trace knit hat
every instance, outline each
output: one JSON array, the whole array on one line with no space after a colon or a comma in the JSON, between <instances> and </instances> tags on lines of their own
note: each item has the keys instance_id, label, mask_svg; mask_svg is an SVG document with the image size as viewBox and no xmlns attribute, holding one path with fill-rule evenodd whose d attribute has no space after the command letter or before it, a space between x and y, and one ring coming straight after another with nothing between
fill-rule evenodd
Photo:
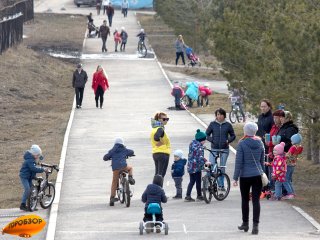
<instances>
[{"instance_id":1,"label":"knit hat","mask_svg":"<svg viewBox=\"0 0 320 240\"><path fill-rule=\"evenodd\" d=\"M174 151L174 156L176 156L180 158L183 158L183 151L179 149L178 149Z\"/></svg>"},{"instance_id":2,"label":"knit hat","mask_svg":"<svg viewBox=\"0 0 320 240\"><path fill-rule=\"evenodd\" d=\"M254 136L256 133L258 129L258 127L256 123L252 122L247 122L244 126L243 128L244 132L245 135L250 136Z\"/></svg>"},{"instance_id":3,"label":"knit hat","mask_svg":"<svg viewBox=\"0 0 320 240\"><path fill-rule=\"evenodd\" d=\"M275 146L274 149L275 150L276 150L278 155L282 155L284 152L284 148L285 144L286 143L282 142L281 143Z\"/></svg>"},{"instance_id":4,"label":"knit hat","mask_svg":"<svg viewBox=\"0 0 320 240\"><path fill-rule=\"evenodd\" d=\"M197 129L197 131L195 135L195 139L200 142L204 141L205 139L206 141L206 137L207 137L205 132L204 132L199 129Z\"/></svg>"},{"instance_id":5,"label":"knit hat","mask_svg":"<svg viewBox=\"0 0 320 240\"><path fill-rule=\"evenodd\" d=\"M297 133L298 134L294 134L291 138L292 145L293 144L300 144L302 140L302 138L301 134Z\"/></svg>"},{"instance_id":6,"label":"knit hat","mask_svg":"<svg viewBox=\"0 0 320 240\"><path fill-rule=\"evenodd\" d=\"M118 137L116 138L115 139L115 144L120 144L124 145L124 142L122 138Z\"/></svg>"},{"instance_id":7,"label":"knit hat","mask_svg":"<svg viewBox=\"0 0 320 240\"><path fill-rule=\"evenodd\" d=\"M37 145L32 145L29 151L31 154L36 155L42 155L42 151L40 147Z\"/></svg>"},{"instance_id":8,"label":"knit hat","mask_svg":"<svg viewBox=\"0 0 320 240\"><path fill-rule=\"evenodd\" d=\"M163 177L160 175L155 175L153 179L153 184L155 184L161 187L163 186Z\"/></svg>"}]
</instances>

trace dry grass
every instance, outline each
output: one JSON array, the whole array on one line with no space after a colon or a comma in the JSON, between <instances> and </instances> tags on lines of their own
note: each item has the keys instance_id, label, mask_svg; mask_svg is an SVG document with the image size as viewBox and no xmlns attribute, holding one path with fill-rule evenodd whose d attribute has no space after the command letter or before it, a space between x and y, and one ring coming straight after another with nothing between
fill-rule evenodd
<instances>
[{"instance_id":1,"label":"dry grass","mask_svg":"<svg viewBox=\"0 0 320 240\"><path fill-rule=\"evenodd\" d=\"M82 46L83 34L78 25L82 21L74 21L68 16L49 16L37 15L34 23L27 26L25 33L29 35L36 33L35 35L25 40L23 44L8 50L0 56L0 103L0 144L1 148L0 155L0 208L18 207L20 201L22 189L18 175L23 159L23 153L34 143L39 144L43 150L46 159L45 162L58 164L60 156L63 139L73 100L73 89L71 85L71 77L74 70L74 64L55 59L42 53L31 50L26 46L39 46L41 41L42 48L54 46L63 47L73 46L75 50L80 50ZM75 29L67 40L65 35L62 42L58 40L59 31L48 31L44 29L55 29L56 23L64 21L68 28Z\"/></svg>"}]
</instances>

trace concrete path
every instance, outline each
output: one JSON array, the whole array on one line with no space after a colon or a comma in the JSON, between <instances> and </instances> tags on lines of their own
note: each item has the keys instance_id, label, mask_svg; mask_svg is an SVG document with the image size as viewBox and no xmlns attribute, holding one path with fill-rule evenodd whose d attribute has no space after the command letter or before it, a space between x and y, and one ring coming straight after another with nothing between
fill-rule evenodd
<instances>
[{"instance_id":1,"label":"concrete path","mask_svg":"<svg viewBox=\"0 0 320 240\"><path fill-rule=\"evenodd\" d=\"M174 185L170 175L170 166L165 179L164 188L169 199L167 203L163 205L164 211L164 217L169 226L169 235L153 234L139 236L138 225L142 219L144 206L140 199L145 188L152 180L154 173L154 169L149 138L151 129L150 119L156 111L166 111L167 107L172 105L173 100L170 94L170 87L156 60L116 58L83 60L84 68L90 77L86 87L82 110L75 110L73 123L71 128L66 156L60 200L56 222L50 222L50 228L56 224L55 236L51 235L47 239L154 239L221 239L316 239L320 237L312 234L316 229L286 202L280 202L262 201L260 234L256 236L238 231L236 226L241 222L240 194L238 188L232 188L230 194L227 199L221 202L213 200L210 205L203 202L186 203L181 200L175 200L171 198L175 193ZM104 162L102 158L106 151L112 147L114 138L119 136L123 137L127 147L135 150L136 157L127 160L134 168L134 175L136 182L130 209L118 203L113 207L109 206L110 189L112 173L109 162ZM166 128L172 143L172 149L182 148L186 156L188 150L188 145L193 138L197 128L205 129L202 125L185 111L168 111L170 120ZM105 93L105 102L104 109L95 108L94 96L91 87L91 77L99 63L104 67L109 77L110 90ZM117 10L114 19L114 26L120 27L125 26L129 31L129 39L126 54L134 56L137 40L134 36L140 28L137 24L133 12L129 11L128 18L124 19ZM100 55L101 45L100 39L86 39L83 52L90 54L96 53ZM72 1L63 0L67 11L87 14L92 9L78 9L72 5ZM227 172L232 177L234 165L234 153L229 156ZM185 175L183 183L183 190L187 187L189 176ZM109 38L107 48L113 50L113 42ZM102 16L98 17L94 15L95 23L102 22ZM52 0L45 3L54 5L56 1ZM45 239L39 235L36 239ZM192 196L196 196L194 188ZM169 159L171 165L173 157ZM205 119L210 122L210 117Z\"/></svg>"}]
</instances>

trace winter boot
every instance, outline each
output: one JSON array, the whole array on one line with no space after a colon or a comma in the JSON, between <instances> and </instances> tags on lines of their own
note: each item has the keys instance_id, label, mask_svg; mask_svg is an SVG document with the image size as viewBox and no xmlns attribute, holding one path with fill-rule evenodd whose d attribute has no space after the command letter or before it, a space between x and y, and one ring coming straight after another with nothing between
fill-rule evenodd
<instances>
[{"instance_id":1,"label":"winter boot","mask_svg":"<svg viewBox=\"0 0 320 240\"><path fill-rule=\"evenodd\" d=\"M238 226L239 231L240 230L244 230L244 232L248 232L249 228L248 222L243 222L241 226Z\"/></svg>"},{"instance_id":2,"label":"winter boot","mask_svg":"<svg viewBox=\"0 0 320 240\"><path fill-rule=\"evenodd\" d=\"M25 203L21 203L20 208L20 210L27 211L29 211Z\"/></svg>"},{"instance_id":3,"label":"winter boot","mask_svg":"<svg viewBox=\"0 0 320 240\"><path fill-rule=\"evenodd\" d=\"M132 178L134 177L129 175L128 180L131 185L134 185L135 184L135 180Z\"/></svg>"},{"instance_id":4,"label":"winter boot","mask_svg":"<svg viewBox=\"0 0 320 240\"><path fill-rule=\"evenodd\" d=\"M253 223L252 234L257 235L259 231L258 226L260 224L256 223Z\"/></svg>"}]
</instances>

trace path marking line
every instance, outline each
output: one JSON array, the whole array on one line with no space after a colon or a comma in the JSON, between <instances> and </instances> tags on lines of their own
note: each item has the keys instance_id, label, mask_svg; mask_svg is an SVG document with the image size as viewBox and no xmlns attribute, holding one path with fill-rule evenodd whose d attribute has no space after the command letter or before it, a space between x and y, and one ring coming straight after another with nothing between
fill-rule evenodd
<instances>
[{"instance_id":1,"label":"path marking line","mask_svg":"<svg viewBox=\"0 0 320 240\"><path fill-rule=\"evenodd\" d=\"M306 219L316 228L319 233L320 231L320 224L312 217L304 211L299 207L295 206L291 206Z\"/></svg>"},{"instance_id":2,"label":"path marking line","mask_svg":"<svg viewBox=\"0 0 320 240\"><path fill-rule=\"evenodd\" d=\"M187 230L185 224L183 224L183 230L185 234L187 234Z\"/></svg>"}]
</instances>

